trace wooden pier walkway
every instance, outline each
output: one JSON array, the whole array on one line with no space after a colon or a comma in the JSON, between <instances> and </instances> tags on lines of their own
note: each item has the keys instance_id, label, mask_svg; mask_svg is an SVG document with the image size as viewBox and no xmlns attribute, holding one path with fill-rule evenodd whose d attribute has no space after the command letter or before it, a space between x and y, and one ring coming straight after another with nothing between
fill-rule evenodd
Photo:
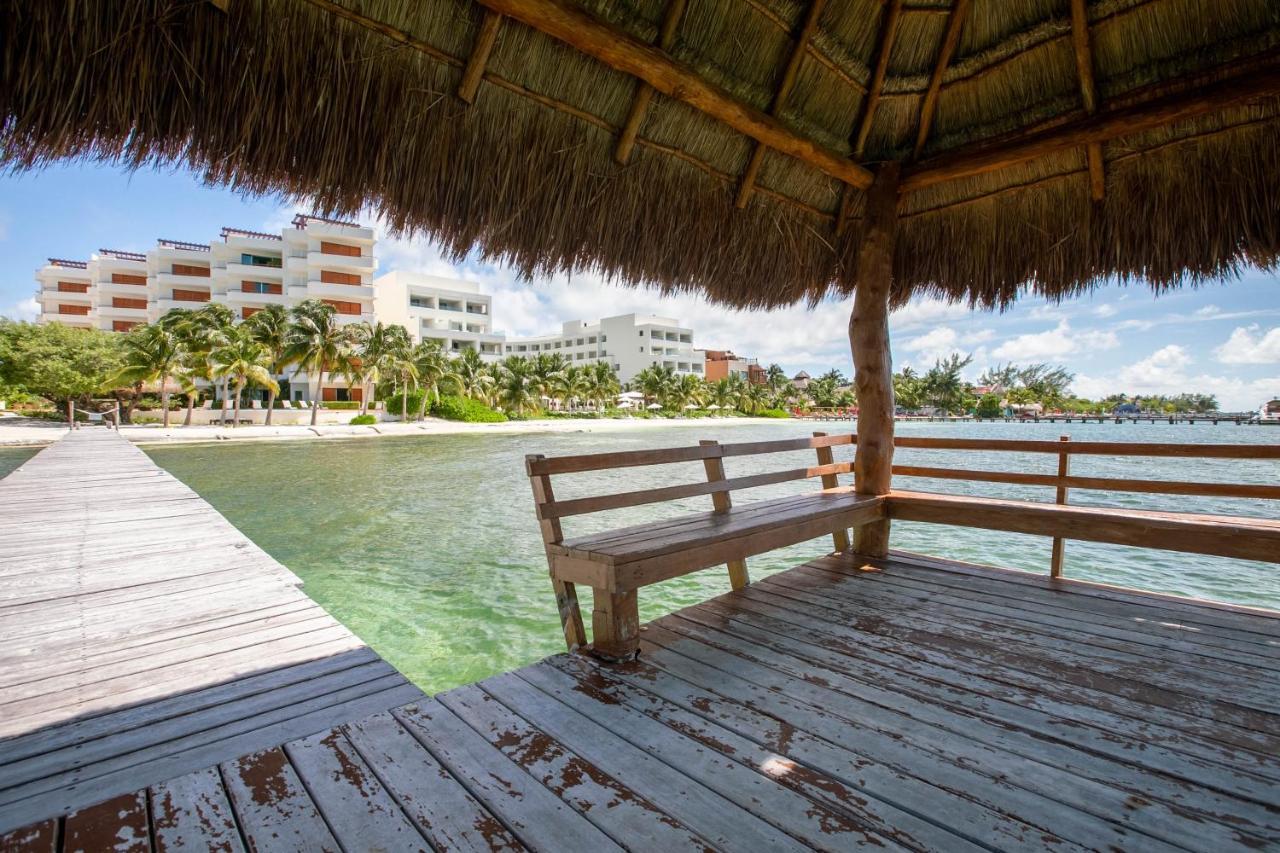
<instances>
[{"instance_id":1,"label":"wooden pier walkway","mask_svg":"<svg viewBox=\"0 0 1280 853\"><path fill-rule=\"evenodd\" d=\"M114 440L85 432L43 453L0 486L0 502L37 520L24 525L4 518L4 569L5 611L26 607L27 618L0 616L5 633L21 628L28 639L5 642L3 701L27 711L0 715L13 738L0 742L1 820L0 850L491 850L601 851L618 849L819 850L1257 850L1280 845L1280 614L1047 578L903 554L868 563L851 555L827 556L650 623L642 630L639 662L612 665L565 654L427 699L322 616L305 663L283 644L277 669L266 667L273 644L247 645L251 662L217 664L225 637L241 637L248 601L266 610L277 594L307 610L290 577L179 485ZM173 549L135 581L107 582L110 572L135 564L98 547L131 518L133 554ZM145 491L112 499L107 461L118 486L146 477L172 502L168 507ZM69 575L56 590L37 587L40 561ZM363 694L346 702L317 697L320 682ZM183 612L226 604L200 628ZM318 637L331 635L339 650L320 657ZM265 721L238 736L231 719ZM66 496L101 487L100 498L75 501ZM289 621L251 611L254 625ZM134 709L112 710L117 690ZM77 569L93 551L96 571ZM59 490L38 488L56 475Z\"/></svg>"},{"instance_id":2,"label":"wooden pier walkway","mask_svg":"<svg viewBox=\"0 0 1280 853\"><path fill-rule=\"evenodd\" d=\"M251 542L202 499L113 431L80 429L35 456L0 483L0 745L0 828L6 829L201 768L407 702L422 694L299 589L300 579Z\"/></svg>"}]
</instances>

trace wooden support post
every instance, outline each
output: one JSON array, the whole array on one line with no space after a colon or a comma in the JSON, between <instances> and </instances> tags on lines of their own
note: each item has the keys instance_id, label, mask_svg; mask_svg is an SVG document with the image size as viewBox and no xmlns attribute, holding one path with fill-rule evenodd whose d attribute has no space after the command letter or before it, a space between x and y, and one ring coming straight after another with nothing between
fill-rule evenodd
<instances>
[{"instance_id":1,"label":"wooden support post","mask_svg":"<svg viewBox=\"0 0 1280 853\"><path fill-rule=\"evenodd\" d=\"M68 425L70 430L75 430L74 403L72 400L68 400L67 408L68 412Z\"/></svg>"},{"instance_id":2,"label":"wooden support post","mask_svg":"<svg viewBox=\"0 0 1280 853\"><path fill-rule=\"evenodd\" d=\"M728 572L732 589L737 590L744 588L750 583L749 574L745 560L732 560L727 563ZM703 459L707 477L710 482L721 481L725 479L722 457L718 456ZM732 505L730 492L714 492L712 496L714 511L718 513L728 512ZM718 446L719 442L712 440L701 440L700 446Z\"/></svg>"},{"instance_id":3,"label":"wooden support post","mask_svg":"<svg viewBox=\"0 0 1280 853\"><path fill-rule=\"evenodd\" d=\"M1060 537L1055 537L1052 542L1051 565L1050 577L1055 578L1061 577L1063 568L1065 540ZM1070 454L1064 451L1058 454L1058 478L1068 477ZM1064 485L1059 485L1056 490L1056 504L1064 506L1067 502L1068 488ZM1065 435L1060 437L1060 442L1070 442L1070 437Z\"/></svg>"},{"instance_id":4,"label":"wooden support post","mask_svg":"<svg viewBox=\"0 0 1280 853\"><path fill-rule=\"evenodd\" d=\"M922 102L921 112L913 152L913 159L918 159L929 136L945 71L958 45L970 0L954 0L942 45L935 63L928 88Z\"/></svg>"},{"instance_id":5,"label":"wooden support post","mask_svg":"<svg viewBox=\"0 0 1280 853\"><path fill-rule=\"evenodd\" d=\"M888 320L897 224L899 163L890 161L880 167L869 190L858 257L856 287L849 328L858 402L857 445L855 460L855 488L859 494L884 495L891 489L894 442L894 405ZM878 558L887 554L890 522L884 519L860 527L855 531L854 551Z\"/></svg>"},{"instance_id":6,"label":"wooden support post","mask_svg":"<svg viewBox=\"0 0 1280 853\"><path fill-rule=\"evenodd\" d=\"M655 90L645 82L639 82L637 86L627 118L620 133L615 152L615 161L625 166L629 161L638 133ZM664 52L668 51L674 43L679 24L686 6L686 0L669 0L660 32L657 45Z\"/></svg>"},{"instance_id":7,"label":"wooden support post","mask_svg":"<svg viewBox=\"0 0 1280 853\"><path fill-rule=\"evenodd\" d=\"M490 10L485 10L483 17L471 54L465 67L457 94L460 99L469 104L473 104L502 21L502 16Z\"/></svg>"},{"instance_id":8,"label":"wooden support post","mask_svg":"<svg viewBox=\"0 0 1280 853\"><path fill-rule=\"evenodd\" d=\"M849 550L850 542L847 529L842 528L832 533L834 550L839 553ZM819 465L829 465L834 463L834 457L832 448L828 446L816 448L817 461ZM839 486L837 474L826 474L821 476L821 482L824 489L831 489ZM825 437L828 433L822 432L813 432L814 437Z\"/></svg>"},{"instance_id":9,"label":"wooden support post","mask_svg":"<svg viewBox=\"0 0 1280 853\"><path fill-rule=\"evenodd\" d=\"M567 647L571 653L586 645L586 634L574 583L558 580L552 573L553 589ZM551 502L554 498L549 475L533 475L532 464L545 458L541 454L526 456L526 468L529 473L536 508ZM558 518L540 518L539 523L544 545L557 544L563 540L563 531ZM551 562L548 554L549 567Z\"/></svg>"},{"instance_id":10,"label":"wooden support post","mask_svg":"<svg viewBox=\"0 0 1280 853\"><path fill-rule=\"evenodd\" d=\"M825 0L810 0L808 10L800 31L797 36L772 103L769 115L779 116L785 106L798 75L799 67L808 49L808 44L817 28L819 18L825 5ZM742 209L746 207L754 190L755 183L761 168L766 147L757 143L742 178L736 202L737 209Z\"/></svg>"},{"instance_id":11,"label":"wooden support post","mask_svg":"<svg viewBox=\"0 0 1280 853\"><path fill-rule=\"evenodd\" d=\"M1071 0L1073 45L1083 106L1087 115L1095 115L1098 107L1092 57L1089 36L1086 0ZM1096 202L1104 199L1105 187L1104 162L1101 142L1090 142L1085 146L1090 180L1091 199Z\"/></svg>"},{"instance_id":12,"label":"wooden support post","mask_svg":"<svg viewBox=\"0 0 1280 853\"><path fill-rule=\"evenodd\" d=\"M593 632L593 643L591 650L593 655L609 662L626 662L636 659L639 651L639 624L637 590L611 593L597 588L593 593L594 603L592 618Z\"/></svg>"}]
</instances>

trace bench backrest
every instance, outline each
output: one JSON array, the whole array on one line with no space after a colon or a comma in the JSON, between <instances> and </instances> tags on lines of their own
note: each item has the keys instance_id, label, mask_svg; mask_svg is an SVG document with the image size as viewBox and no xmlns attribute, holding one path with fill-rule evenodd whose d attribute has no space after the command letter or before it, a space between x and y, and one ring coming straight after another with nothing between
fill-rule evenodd
<instances>
[{"instance_id":1,"label":"bench backrest","mask_svg":"<svg viewBox=\"0 0 1280 853\"><path fill-rule=\"evenodd\" d=\"M807 438L721 444L715 441L704 441L695 446L555 457L537 454L526 456L526 470L533 486L536 511L547 543L558 543L564 539L559 520L568 517L706 495L712 496L715 510L723 511L729 508L728 496L731 492L802 479L822 478L825 489L837 485L837 476L853 472L853 462L834 462L831 448L854 445L857 439L851 434L834 435L816 434ZM703 461L706 477L703 481L556 501L551 483L551 476L587 472L693 462ZM804 450L817 450L817 465L729 478L724 477L723 459Z\"/></svg>"}]
</instances>

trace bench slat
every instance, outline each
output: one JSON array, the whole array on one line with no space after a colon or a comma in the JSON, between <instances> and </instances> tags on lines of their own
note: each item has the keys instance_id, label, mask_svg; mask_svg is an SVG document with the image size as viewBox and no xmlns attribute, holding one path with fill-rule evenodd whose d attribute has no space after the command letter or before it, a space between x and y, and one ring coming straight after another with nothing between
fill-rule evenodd
<instances>
[{"instance_id":1,"label":"bench slat","mask_svg":"<svg viewBox=\"0 0 1280 853\"><path fill-rule=\"evenodd\" d=\"M842 462L714 481L700 482L552 502L539 505L537 509L539 519L563 518L571 516L739 490L803 479L852 473L854 463Z\"/></svg>"},{"instance_id":2,"label":"bench slat","mask_svg":"<svg viewBox=\"0 0 1280 853\"><path fill-rule=\"evenodd\" d=\"M1255 484L1209 483L1157 480L1142 480L1080 476L993 471L916 466L893 465L893 476L900 476L1081 489L1197 496L1224 497L1254 499L1280 499L1280 486Z\"/></svg>"},{"instance_id":3,"label":"bench slat","mask_svg":"<svg viewBox=\"0 0 1280 853\"><path fill-rule=\"evenodd\" d=\"M955 525L1021 533L1280 563L1280 522L1248 518L1059 505L894 490L886 499L888 516L893 519Z\"/></svg>"},{"instance_id":4,"label":"bench slat","mask_svg":"<svg viewBox=\"0 0 1280 853\"><path fill-rule=\"evenodd\" d=\"M856 444L856 437L850 434L759 442L666 448L545 458L526 457L526 469L530 476L563 474L620 468L698 461L708 458L725 457L805 450L826 447Z\"/></svg>"}]
</instances>

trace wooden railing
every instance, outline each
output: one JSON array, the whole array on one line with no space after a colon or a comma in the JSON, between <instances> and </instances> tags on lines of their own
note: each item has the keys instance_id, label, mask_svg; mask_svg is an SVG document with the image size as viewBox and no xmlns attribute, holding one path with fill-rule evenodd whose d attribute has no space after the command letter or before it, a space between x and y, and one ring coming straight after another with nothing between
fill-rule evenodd
<instances>
[{"instance_id":1,"label":"wooden railing","mask_svg":"<svg viewBox=\"0 0 1280 853\"><path fill-rule=\"evenodd\" d=\"M982 470L901 464L892 466L893 475L899 476L1054 488L1056 506L1067 506L1069 490L1075 489L1182 496L1280 500L1280 485L1084 476L1070 474L1070 457L1079 455L1193 459L1280 460L1280 445L1133 443L1125 442L1073 441L1063 435L1058 441L911 437L896 437L896 448L990 452L1041 453L1057 457L1057 474ZM1216 519L1220 528L1233 517L1201 516L1188 513L1144 513L1102 509L1094 523L1114 528L1104 539L1094 535L1074 537L1054 535L1050 571L1052 577L1062 576L1065 538L1081 538L1115 542L1124 526L1166 529L1172 538L1163 543L1168 550L1190 550L1236 557L1267 558L1267 545L1242 540L1237 547L1209 548L1210 535L1193 525ZM984 523L971 525L987 527L996 515L1012 522L1017 512L1005 503L1000 506L971 507L976 511L986 510ZM1184 530L1200 530L1202 548L1184 547L1177 537L1179 517L1185 519ZM1278 523L1250 518L1234 519L1242 539L1257 532L1258 525L1271 527ZM1057 516L1065 523L1056 525L1051 514L1041 522L1023 521L1023 533L1065 527L1066 516ZM1135 536L1151 547L1162 547L1157 532L1151 536ZM891 518L925 514L919 509L895 513L891 499ZM1270 556L1280 563L1280 549ZM947 514L935 506L936 518Z\"/></svg>"}]
</instances>

